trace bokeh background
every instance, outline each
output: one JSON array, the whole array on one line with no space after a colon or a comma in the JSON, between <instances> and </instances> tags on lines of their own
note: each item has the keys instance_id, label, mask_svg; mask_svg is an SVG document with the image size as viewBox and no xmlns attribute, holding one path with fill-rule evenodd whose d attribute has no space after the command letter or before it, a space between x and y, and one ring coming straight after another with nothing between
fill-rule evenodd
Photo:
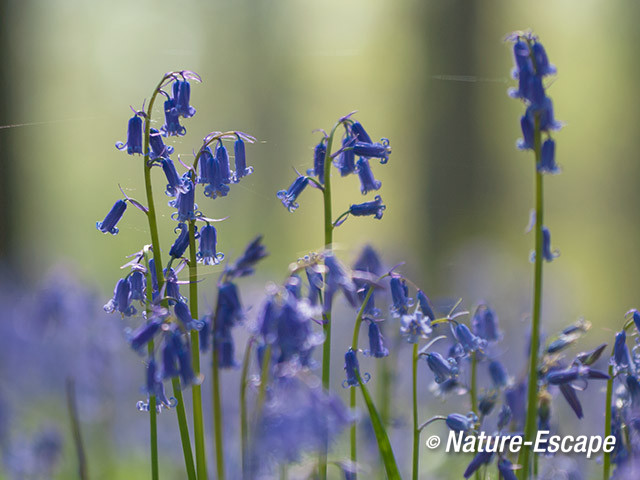
<instances>
[{"instance_id":1,"label":"bokeh background","mask_svg":"<svg viewBox=\"0 0 640 480\"><path fill-rule=\"evenodd\" d=\"M114 143L125 138L130 105L139 110L164 71L186 69L197 71L205 82L191 89L196 116L186 122L187 135L171 142L186 160L209 130L239 129L258 138L247 154L256 172L220 200L198 199L209 216L230 218L219 226L219 248L229 256L235 256L256 233L263 233L270 253L252 287L258 294L267 280L282 280L289 262L322 246L321 198L314 190L303 193L300 210L290 215L274 196L294 179L293 168L309 169L318 128L329 129L338 117L354 110L373 138L388 137L394 150L389 165L374 167L387 208L383 220L350 219L335 234L341 256L350 263L363 243L373 243L389 265L405 261L404 271L436 299L464 298L467 309L484 300L495 308L514 349L523 344L530 302L532 268L528 260L534 239L525 233L533 200L533 159L515 148L523 105L507 96L512 65L510 46L502 41L509 31L529 28L539 35L559 73L548 91L565 126L556 136L557 158L564 172L546 180L546 223L561 257L545 267L544 324L549 333L583 316L593 324L589 343L609 340L628 309L638 305L637 273L639 268L638 119L640 92L637 88L640 5L629 1L509 1L371 0L310 2L289 0L88 2L76 0L0 1L2 67L0 71L0 257L8 284L34 289L61 269L106 302L126 256L148 241L144 217L130 208L116 238L99 234L94 227L119 196L118 183L131 197L144 198L141 160L116 151ZM361 200L357 178L336 179L335 211ZM161 201L161 238L172 238L171 210ZM73 451L66 446L60 478L73 478ZM113 458L100 472L107 478L118 478ZM57 411L63 435L67 435L63 402ZM25 431L39 428L31 413ZM127 399L111 415L134 406ZM6 325L12 321L7 309L1 315ZM156 192L162 192L163 180L157 175ZM4 371L20 368L5 361ZM213 289L202 293L212 303ZM336 386L342 369L336 361ZM115 322L96 315L94 322ZM12 388L3 380L0 393ZM106 442L105 452L120 442ZM140 456L146 447L140 433Z\"/></svg>"}]
</instances>

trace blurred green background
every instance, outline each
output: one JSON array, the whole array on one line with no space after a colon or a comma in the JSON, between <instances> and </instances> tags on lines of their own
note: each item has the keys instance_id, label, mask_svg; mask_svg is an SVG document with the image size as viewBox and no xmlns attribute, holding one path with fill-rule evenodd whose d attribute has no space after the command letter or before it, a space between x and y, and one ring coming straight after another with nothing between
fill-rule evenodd
<instances>
[{"instance_id":1,"label":"blurred green background","mask_svg":"<svg viewBox=\"0 0 640 480\"><path fill-rule=\"evenodd\" d=\"M638 111L640 92L637 88L640 4L629 1L495 1L477 2L445 0L291 1L120 1L0 1L2 64L0 86L1 260L35 281L54 264L71 263L82 280L99 286L107 299L125 258L149 240L142 214L129 208L116 238L98 233L94 227L120 195L118 184L132 197L144 200L141 159L116 151L114 143L124 139L131 106L140 109L164 71L186 69L197 71L205 82L191 89L197 116L184 122L188 135L168 140L187 161L208 131L234 129L252 133L259 141L248 149L248 162L256 171L222 200L197 199L207 215L230 218L219 225L219 248L233 258L256 233L263 233L271 255L263 266L260 280L283 278L289 262L322 246L321 196L306 190L294 215L287 213L274 194L289 185L296 173L310 167L318 128L329 129L337 118L353 110L374 138L389 137L394 151L387 166L373 166L387 209L382 221L351 218L334 234L342 256L350 262L359 246L368 241L380 250L388 264L406 260L404 270L435 298L463 297L471 305L484 299L497 309L503 326L517 325L529 310L532 269L528 261L534 238L524 233L533 201L533 155L515 150L523 104L507 97L512 65L511 47L502 40L509 31L529 28L539 35L559 73L548 92L565 127L555 135L561 175L546 179L546 223L562 256L545 268L545 323L550 329L572 322L582 314L595 325L592 339L611 337L626 310L639 304L637 290L639 215ZM335 177L335 211L363 201L357 179ZM162 219L161 239L167 248L173 236L159 171L155 183Z\"/></svg>"},{"instance_id":2,"label":"blurred green background","mask_svg":"<svg viewBox=\"0 0 640 480\"><path fill-rule=\"evenodd\" d=\"M565 128L556 135L562 174L546 181L547 224L563 256L546 269L546 291L557 297L559 321L582 314L601 328L618 321L625 310L636 304L638 213L637 113L640 94L635 86L637 77L638 5L634 2L571 1L485 2L449 1L280 1L138 2L28 1L3 3L2 126L23 125L0 129L2 177L2 257L34 278L62 259L75 262L81 276L110 291L118 264L147 240L144 219L133 210L124 218L118 238L97 234L94 226L119 196L118 183L133 197L143 198L140 158L119 153L113 145L124 138L131 105L140 108L161 75L172 68L199 71L205 83L193 87L192 102L199 113L186 123L188 135L172 142L186 159L210 130L241 129L260 139L247 153L256 172L222 200L199 199L202 208L211 215L231 217L220 226L220 249L232 255L256 232L263 232L272 253L266 269L279 276L289 261L321 245L321 203L316 191L305 192L298 212L288 215L274 196L276 190L287 187L294 176L292 168L307 169L319 135L311 130L331 127L336 118L354 109L374 138L389 137L394 151L388 166L373 168L384 184L380 193L388 207L382 222L353 219L338 230L336 239L348 253L363 242L373 242L391 262L404 260L433 296L450 295L499 301L516 280L528 289L530 270L527 261L533 238L524 234L533 197L533 162L530 154L515 150L522 105L506 96L513 59L503 36L512 30L531 28L540 36L559 72L549 92ZM337 179L336 209L361 200L356 178ZM166 222L163 238L168 243L170 222Z\"/></svg>"}]
</instances>

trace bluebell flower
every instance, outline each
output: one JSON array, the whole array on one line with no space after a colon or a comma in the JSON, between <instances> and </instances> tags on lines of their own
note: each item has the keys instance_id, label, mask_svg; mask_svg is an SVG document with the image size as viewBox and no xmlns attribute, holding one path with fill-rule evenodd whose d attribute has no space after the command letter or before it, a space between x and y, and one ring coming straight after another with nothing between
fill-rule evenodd
<instances>
[{"instance_id":1,"label":"bluebell flower","mask_svg":"<svg viewBox=\"0 0 640 480\"><path fill-rule=\"evenodd\" d=\"M217 233L215 228L211 225L208 224L201 228L200 235L199 251L197 255L198 262L202 262L206 265L216 265L224 258L224 254L220 252L217 252Z\"/></svg>"},{"instance_id":2,"label":"bluebell flower","mask_svg":"<svg viewBox=\"0 0 640 480\"><path fill-rule=\"evenodd\" d=\"M230 167L228 152L226 148L223 144L221 140L219 140L215 152L215 158L217 163L219 174L219 179L224 185L231 183L232 179L232 173Z\"/></svg>"},{"instance_id":3,"label":"bluebell flower","mask_svg":"<svg viewBox=\"0 0 640 480\"><path fill-rule=\"evenodd\" d=\"M324 137L316 146L314 149L314 159L313 163L314 167L306 173L310 175L317 176L320 184L324 184L324 174L326 151L326 145Z\"/></svg>"},{"instance_id":4,"label":"bluebell flower","mask_svg":"<svg viewBox=\"0 0 640 480\"><path fill-rule=\"evenodd\" d=\"M149 141L151 149L150 156L152 160L159 158L165 158L172 153L174 152L174 147L165 145L161 134L158 130L154 128L150 128L150 134Z\"/></svg>"},{"instance_id":5,"label":"bluebell flower","mask_svg":"<svg viewBox=\"0 0 640 480\"><path fill-rule=\"evenodd\" d=\"M355 137L357 141L368 143L373 143L371 138L359 121L354 121L350 126L351 132Z\"/></svg>"},{"instance_id":6,"label":"bluebell flower","mask_svg":"<svg viewBox=\"0 0 640 480\"><path fill-rule=\"evenodd\" d=\"M436 317L431 306L429 298L426 295L422 290L418 290L416 295L416 299L420 308L424 316L432 320L436 320Z\"/></svg>"},{"instance_id":7,"label":"bluebell flower","mask_svg":"<svg viewBox=\"0 0 640 480\"><path fill-rule=\"evenodd\" d=\"M497 425L498 429L501 430L510 423L512 415L511 410L507 404L503 404L498 414L498 418Z\"/></svg>"},{"instance_id":8,"label":"bluebell flower","mask_svg":"<svg viewBox=\"0 0 640 480\"><path fill-rule=\"evenodd\" d=\"M516 385L505 390L505 400L511 412L513 421L515 422L514 427L517 430L521 429L524 425L525 415L525 408L527 400L526 393L527 395L527 385L523 382Z\"/></svg>"},{"instance_id":9,"label":"bluebell flower","mask_svg":"<svg viewBox=\"0 0 640 480\"><path fill-rule=\"evenodd\" d=\"M177 347L177 352L178 366L180 374L180 378L183 386L188 386L199 381L195 374L192 367L191 354L188 343L187 345L182 344L182 340L180 339L179 349Z\"/></svg>"},{"instance_id":10,"label":"bluebell flower","mask_svg":"<svg viewBox=\"0 0 640 480\"><path fill-rule=\"evenodd\" d=\"M507 458L502 457L498 461L498 469L501 475L504 480L517 480L517 477L514 471L515 467Z\"/></svg>"},{"instance_id":11,"label":"bluebell flower","mask_svg":"<svg viewBox=\"0 0 640 480\"><path fill-rule=\"evenodd\" d=\"M307 365L310 359L309 355L314 347L320 343L319 337L314 335L311 327L310 318L302 313L298 308L298 303L293 296L289 296L282 307L278 316L277 325L277 345L280 351L280 355L278 359L278 363L293 360L297 360L303 365Z\"/></svg>"},{"instance_id":12,"label":"bluebell flower","mask_svg":"<svg viewBox=\"0 0 640 480\"><path fill-rule=\"evenodd\" d=\"M536 41L532 47L532 51L534 58L536 66L536 71L538 75L544 76L557 73L556 67L549 63L548 57L544 48L541 43Z\"/></svg>"},{"instance_id":13,"label":"bluebell flower","mask_svg":"<svg viewBox=\"0 0 640 480\"><path fill-rule=\"evenodd\" d=\"M180 370L178 367L178 351L183 348L182 342L179 332L174 330L165 335L162 351L162 378L166 379L176 377L180 375Z\"/></svg>"},{"instance_id":14,"label":"bluebell flower","mask_svg":"<svg viewBox=\"0 0 640 480\"><path fill-rule=\"evenodd\" d=\"M243 318L243 312L236 285L231 282L226 282L218 286L218 292L216 312L217 317L216 322L217 329L228 330Z\"/></svg>"},{"instance_id":15,"label":"bluebell flower","mask_svg":"<svg viewBox=\"0 0 640 480\"><path fill-rule=\"evenodd\" d=\"M185 187L185 178L179 176L175 166L172 160L168 158L162 158L161 162L162 168L165 174L168 183L165 192L169 196L173 197L180 193L185 193L188 187Z\"/></svg>"},{"instance_id":16,"label":"bluebell flower","mask_svg":"<svg viewBox=\"0 0 640 480\"><path fill-rule=\"evenodd\" d=\"M199 340L200 352L206 352L209 350L210 342L210 338L212 335L212 320L211 315L205 315L200 319Z\"/></svg>"},{"instance_id":17,"label":"bluebell flower","mask_svg":"<svg viewBox=\"0 0 640 480\"><path fill-rule=\"evenodd\" d=\"M191 118L196 112L195 108L189 105L190 101L190 83L185 80L176 80L173 85L173 96L178 114L184 118Z\"/></svg>"},{"instance_id":18,"label":"bluebell flower","mask_svg":"<svg viewBox=\"0 0 640 480\"><path fill-rule=\"evenodd\" d=\"M472 321L472 325L473 333L479 337L490 342L494 342L500 340L501 336L501 333L498 326L498 320L494 311L486 305L479 305L474 314Z\"/></svg>"},{"instance_id":19,"label":"bluebell flower","mask_svg":"<svg viewBox=\"0 0 640 480\"><path fill-rule=\"evenodd\" d=\"M157 366L154 358L152 357L148 360L146 375L146 386L145 390L148 395L156 395L157 409L159 412L163 406L169 406L170 404L169 400L167 399L162 381L158 379L157 372Z\"/></svg>"},{"instance_id":20,"label":"bluebell flower","mask_svg":"<svg viewBox=\"0 0 640 480\"><path fill-rule=\"evenodd\" d=\"M634 309L629 312L632 313L632 318L637 332L640 333L640 312L637 311L639 310Z\"/></svg>"},{"instance_id":21,"label":"bluebell flower","mask_svg":"<svg viewBox=\"0 0 640 480\"><path fill-rule=\"evenodd\" d=\"M631 401L632 406L636 407L640 406L640 383L635 375L627 375L626 380L626 384L627 388Z\"/></svg>"},{"instance_id":22,"label":"bluebell flower","mask_svg":"<svg viewBox=\"0 0 640 480\"><path fill-rule=\"evenodd\" d=\"M392 314L397 317L407 314L409 308L412 304L412 300L408 295L408 287L405 278L394 276L390 280L390 287L393 303L391 309Z\"/></svg>"},{"instance_id":23,"label":"bluebell flower","mask_svg":"<svg viewBox=\"0 0 640 480\"><path fill-rule=\"evenodd\" d=\"M459 323L455 328L455 335L461 345L466 353L470 353L479 350L483 349L486 343L485 340L473 334L469 328L465 324Z\"/></svg>"},{"instance_id":24,"label":"bluebell flower","mask_svg":"<svg viewBox=\"0 0 640 480\"><path fill-rule=\"evenodd\" d=\"M260 235L255 238L245 249L242 255L236 260L235 264L227 269L226 274L228 278L242 277L254 274L254 268L257 263L268 255L265 247L262 243L262 236Z\"/></svg>"},{"instance_id":25,"label":"bluebell flower","mask_svg":"<svg viewBox=\"0 0 640 480\"><path fill-rule=\"evenodd\" d=\"M421 311L417 311L412 314L408 314L402 315L401 320L400 332L408 343L416 343L423 338L427 338L432 331L431 322L429 318L424 316Z\"/></svg>"},{"instance_id":26,"label":"bluebell flower","mask_svg":"<svg viewBox=\"0 0 640 480\"><path fill-rule=\"evenodd\" d=\"M547 374L547 380L549 384L553 385L568 384L578 379L600 379L605 380L609 379L608 374L585 366L575 366L567 369L559 370L553 370Z\"/></svg>"},{"instance_id":27,"label":"bluebell flower","mask_svg":"<svg viewBox=\"0 0 640 480\"><path fill-rule=\"evenodd\" d=\"M521 117L521 128L523 135L522 139L518 140L517 147L522 150L529 149L533 149L535 144L534 137L535 127L533 117L526 114Z\"/></svg>"},{"instance_id":28,"label":"bluebell flower","mask_svg":"<svg viewBox=\"0 0 640 480\"><path fill-rule=\"evenodd\" d=\"M305 453L311 453L323 449L338 437L342 430L353 421L349 412L336 395L325 391L316 383L305 381L305 376L284 376L275 378L270 387L270 395L256 424L254 447L251 460L251 478L271 478L270 471L278 465L299 461Z\"/></svg>"},{"instance_id":29,"label":"bluebell flower","mask_svg":"<svg viewBox=\"0 0 640 480\"><path fill-rule=\"evenodd\" d=\"M556 250L551 251L551 241L550 232L548 228L543 226L542 228L543 244L542 248L543 258L548 262L552 261L559 256L559 252Z\"/></svg>"},{"instance_id":30,"label":"bluebell flower","mask_svg":"<svg viewBox=\"0 0 640 480\"><path fill-rule=\"evenodd\" d=\"M554 112L552 100L548 97L545 97L539 105L532 105L527 108L526 115L530 117L532 122L535 114L539 115L540 131L558 130L562 127L562 123L555 121Z\"/></svg>"},{"instance_id":31,"label":"bluebell flower","mask_svg":"<svg viewBox=\"0 0 640 480\"><path fill-rule=\"evenodd\" d=\"M234 145L235 171L233 175L233 179L234 183L239 182L241 178L250 175L253 171L253 167L247 167L246 162L245 143L239 136Z\"/></svg>"},{"instance_id":32,"label":"bluebell flower","mask_svg":"<svg viewBox=\"0 0 640 480\"><path fill-rule=\"evenodd\" d=\"M318 272L311 267L308 267L305 269L309 285L308 298L311 305L316 305L319 301L321 297L322 291L322 287L324 283L322 278L322 274Z\"/></svg>"},{"instance_id":33,"label":"bluebell flower","mask_svg":"<svg viewBox=\"0 0 640 480\"><path fill-rule=\"evenodd\" d=\"M195 323L188 306L185 302L179 301L174 305L174 311L176 318L184 325L185 329L189 330L193 328Z\"/></svg>"},{"instance_id":34,"label":"bluebell flower","mask_svg":"<svg viewBox=\"0 0 640 480\"><path fill-rule=\"evenodd\" d=\"M555 142L549 138L543 143L541 151L541 160L537 166L537 170L542 173L555 174L561 172L555 161Z\"/></svg>"},{"instance_id":35,"label":"bluebell flower","mask_svg":"<svg viewBox=\"0 0 640 480\"><path fill-rule=\"evenodd\" d=\"M155 300L159 294L159 287L156 269L155 268L155 259L151 258L149 261L149 272L151 276L152 286L152 299Z\"/></svg>"},{"instance_id":36,"label":"bluebell flower","mask_svg":"<svg viewBox=\"0 0 640 480\"><path fill-rule=\"evenodd\" d=\"M291 294L299 301L302 297L302 282L300 276L295 273L291 275L286 281L284 285L285 289Z\"/></svg>"},{"instance_id":37,"label":"bluebell flower","mask_svg":"<svg viewBox=\"0 0 640 480\"><path fill-rule=\"evenodd\" d=\"M115 235L120 231L116 226L121 219L126 209L127 205L125 200L119 199L115 203L102 222L96 222L97 229L103 233L112 233L110 234Z\"/></svg>"},{"instance_id":38,"label":"bluebell flower","mask_svg":"<svg viewBox=\"0 0 640 480\"><path fill-rule=\"evenodd\" d=\"M169 202L169 206L177 209L177 212L173 213L171 217L179 222L183 222L196 219L196 213L197 206L195 203L195 187L192 181L187 178L184 182L184 191L178 194L177 198Z\"/></svg>"},{"instance_id":39,"label":"bluebell flower","mask_svg":"<svg viewBox=\"0 0 640 480\"><path fill-rule=\"evenodd\" d=\"M368 159L363 157L357 161L357 170L361 185L361 192L364 196L369 192L378 190L381 186L381 181L376 180L371 169Z\"/></svg>"},{"instance_id":40,"label":"bluebell flower","mask_svg":"<svg viewBox=\"0 0 640 480\"><path fill-rule=\"evenodd\" d=\"M498 360L494 360L490 362L488 367L491 378L495 387L501 389L507 386L508 382L508 375L503 365Z\"/></svg>"},{"instance_id":41,"label":"bluebell flower","mask_svg":"<svg viewBox=\"0 0 640 480\"><path fill-rule=\"evenodd\" d=\"M489 464L493 458L494 452L482 451L475 455L465 470L463 475L465 479L469 478L483 465Z\"/></svg>"},{"instance_id":42,"label":"bluebell flower","mask_svg":"<svg viewBox=\"0 0 640 480\"><path fill-rule=\"evenodd\" d=\"M218 180L216 179L217 171L217 165L214 158L213 153L208 145L201 150L199 158L199 167L200 173L197 179L197 183L200 184L214 183Z\"/></svg>"},{"instance_id":43,"label":"bluebell flower","mask_svg":"<svg viewBox=\"0 0 640 480\"><path fill-rule=\"evenodd\" d=\"M131 300L138 300L144 303L145 297L145 277L142 271L135 270L129 275L128 279L130 287L130 296Z\"/></svg>"},{"instance_id":44,"label":"bluebell flower","mask_svg":"<svg viewBox=\"0 0 640 480\"><path fill-rule=\"evenodd\" d=\"M442 355L437 352L430 353L425 353L426 361L429 368L434 374L436 384L440 384L448 380L456 378L458 374L457 362L452 358L445 359Z\"/></svg>"},{"instance_id":45,"label":"bluebell flower","mask_svg":"<svg viewBox=\"0 0 640 480\"><path fill-rule=\"evenodd\" d=\"M614 346L614 351L612 361L616 371L626 371L633 365L631 359L630 353L628 348L626 344L626 332L623 330L616 334Z\"/></svg>"},{"instance_id":46,"label":"bluebell flower","mask_svg":"<svg viewBox=\"0 0 640 480\"><path fill-rule=\"evenodd\" d=\"M306 187L309 181L307 177L303 176L299 176L294 181L288 189L289 190L282 190L277 192L277 196L281 201L284 206L291 212L295 211L299 206L299 205L296 201L298 197Z\"/></svg>"},{"instance_id":47,"label":"bluebell flower","mask_svg":"<svg viewBox=\"0 0 640 480\"><path fill-rule=\"evenodd\" d=\"M224 369L233 368L238 367L234 357L234 350L235 352L234 343L230 331L224 331L215 334L216 350L218 357L218 367Z\"/></svg>"},{"instance_id":48,"label":"bluebell flower","mask_svg":"<svg viewBox=\"0 0 640 480\"><path fill-rule=\"evenodd\" d=\"M573 386L569 384L560 384L559 387L561 393L576 415L579 419L583 419L583 410L580 402L578 398L575 390Z\"/></svg>"},{"instance_id":49,"label":"bluebell flower","mask_svg":"<svg viewBox=\"0 0 640 480\"><path fill-rule=\"evenodd\" d=\"M369 342L369 354L376 358L381 358L385 357L389 355L389 350L384 346L383 339L380 329L376 322L371 321L369 324L368 334Z\"/></svg>"},{"instance_id":50,"label":"bluebell flower","mask_svg":"<svg viewBox=\"0 0 640 480\"><path fill-rule=\"evenodd\" d=\"M180 233L174 242L171 248L169 253L172 258L179 258L183 256L186 250L189 245L189 229L187 224L180 222L175 230L180 230Z\"/></svg>"},{"instance_id":51,"label":"bluebell flower","mask_svg":"<svg viewBox=\"0 0 640 480\"><path fill-rule=\"evenodd\" d=\"M186 134L186 128L179 123L179 113L174 99L169 98L164 102L165 124L161 128L165 136L182 136Z\"/></svg>"},{"instance_id":52,"label":"bluebell flower","mask_svg":"<svg viewBox=\"0 0 640 480\"><path fill-rule=\"evenodd\" d=\"M343 381L343 387L359 386L360 384L358 380L357 372L365 383L369 380L370 376L369 373L361 374L356 352L349 348L345 355L345 363L344 367L346 374L347 379Z\"/></svg>"},{"instance_id":53,"label":"bluebell flower","mask_svg":"<svg viewBox=\"0 0 640 480\"><path fill-rule=\"evenodd\" d=\"M116 311L120 312L123 316L131 316L136 314L136 309L131 304L130 285L127 279L123 278L118 281L114 290L114 297L104 306L104 310L108 313Z\"/></svg>"},{"instance_id":54,"label":"bluebell flower","mask_svg":"<svg viewBox=\"0 0 640 480\"><path fill-rule=\"evenodd\" d=\"M591 365L597 361L600 357L604 351L608 344L604 343L593 349L589 351L579 353L576 357L577 360L584 365Z\"/></svg>"},{"instance_id":55,"label":"bluebell flower","mask_svg":"<svg viewBox=\"0 0 640 480\"><path fill-rule=\"evenodd\" d=\"M340 170L341 176L345 176L356 172L355 158L355 154L352 147L350 148L353 144L355 140L354 138L347 134L342 141L342 150L340 154L336 163L337 168Z\"/></svg>"},{"instance_id":56,"label":"bluebell flower","mask_svg":"<svg viewBox=\"0 0 640 480\"><path fill-rule=\"evenodd\" d=\"M497 400L497 395L494 393L489 393L481 396L478 401L478 410L481 415L486 417L492 412L496 404Z\"/></svg>"},{"instance_id":57,"label":"bluebell flower","mask_svg":"<svg viewBox=\"0 0 640 480\"><path fill-rule=\"evenodd\" d=\"M356 289L353 280L344 267L333 254L324 254L324 264L327 270L324 278L326 286L324 294L325 310L331 304L333 297L338 290L342 291L345 297L352 307L356 305Z\"/></svg>"},{"instance_id":58,"label":"bluebell flower","mask_svg":"<svg viewBox=\"0 0 640 480\"><path fill-rule=\"evenodd\" d=\"M120 150L124 149L125 145L127 148L127 153L131 155L134 154L143 154L143 122L141 117L137 113L128 121L127 136L127 142L125 143L120 142L116 143L116 147Z\"/></svg>"},{"instance_id":59,"label":"bluebell flower","mask_svg":"<svg viewBox=\"0 0 640 480\"><path fill-rule=\"evenodd\" d=\"M222 151L216 150L216 156L212 153L210 148L207 145L200 153L199 163L200 167L200 174L197 181L202 184L207 184L204 190L205 196L214 199L218 197L223 197L227 195L230 189L227 184L231 174L229 169L228 158L228 153L226 156L226 169L221 165L220 160L224 162L225 158L226 150Z\"/></svg>"},{"instance_id":60,"label":"bluebell flower","mask_svg":"<svg viewBox=\"0 0 640 480\"><path fill-rule=\"evenodd\" d=\"M373 201L366 202L359 204L353 204L350 206L349 213L355 216L373 216L377 219L381 219L386 206L382 204L381 196L377 195Z\"/></svg>"},{"instance_id":61,"label":"bluebell flower","mask_svg":"<svg viewBox=\"0 0 640 480\"><path fill-rule=\"evenodd\" d=\"M132 333L130 340L131 348L136 351L140 351L142 347L146 346L151 339L159 332L163 323L161 319L157 318L153 318L147 322Z\"/></svg>"},{"instance_id":62,"label":"bluebell flower","mask_svg":"<svg viewBox=\"0 0 640 480\"><path fill-rule=\"evenodd\" d=\"M168 301L169 305L173 305L177 302L180 302L185 300L180 293L180 291L177 274L173 268L171 268L165 271L165 289L164 296L171 298Z\"/></svg>"},{"instance_id":63,"label":"bluebell flower","mask_svg":"<svg viewBox=\"0 0 640 480\"><path fill-rule=\"evenodd\" d=\"M475 426L478 419L476 415L471 412L465 416L461 414L455 413L449 414L446 418L445 422L449 429L453 431L458 432L470 433L475 431Z\"/></svg>"},{"instance_id":64,"label":"bluebell flower","mask_svg":"<svg viewBox=\"0 0 640 480\"><path fill-rule=\"evenodd\" d=\"M387 163L391 152L388 139L382 139L380 143L369 143L357 141L353 146L353 151L355 155L368 158L379 158L381 164Z\"/></svg>"},{"instance_id":65,"label":"bluebell flower","mask_svg":"<svg viewBox=\"0 0 640 480\"><path fill-rule=\"evenodd\" d=\"M382 274L383 268L382 263L376 250L369 245L365 245L362 250L360 255L353 266L354 270L367 272L378 276Z\"/></svg>"}]
</instances>

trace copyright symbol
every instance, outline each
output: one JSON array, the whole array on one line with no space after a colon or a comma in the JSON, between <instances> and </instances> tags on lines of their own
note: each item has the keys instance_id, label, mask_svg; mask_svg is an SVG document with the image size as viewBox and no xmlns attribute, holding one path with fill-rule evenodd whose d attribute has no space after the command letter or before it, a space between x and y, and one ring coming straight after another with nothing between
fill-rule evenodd
<instances>
[{"instance_id":1,"label":"copyright symbol","mask_svg":"<svg viewBox=\"0 0 640 480\"><path fill-rule=\"evenodd\" d=\"M440 439L438 436L434 435L428 438L425 443L426 447L430 449L436 449L440 444Z\"/></svg>"}]
</instances>

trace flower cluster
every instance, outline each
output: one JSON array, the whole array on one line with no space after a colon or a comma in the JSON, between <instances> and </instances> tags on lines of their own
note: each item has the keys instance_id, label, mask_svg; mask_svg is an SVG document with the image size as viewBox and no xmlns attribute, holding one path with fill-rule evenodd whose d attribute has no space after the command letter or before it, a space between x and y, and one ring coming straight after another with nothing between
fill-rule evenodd
<instances>
[{"instance_id":1,"label":"flower cluster","mask_svg":"<svg viewBox=\"0 0 640 480\"><path fill-rule=\"evenodd\" d=\"M381 164L387 164L391 150L388 139L383 138L378 142L374 142L361 124L351 119L352 113L339 120L329 135L322 130L323 137L314 149L313 162L313 168L309 169L306 175L299 174L287 190L281 190L277 194L283 205L291 212L295 211L299 206L297 202L298 197L310 183L317 188L323 189L326 180L325 175L331 172L330 166L333 165L343 177L352 174L357 174L361 184L361 193L365 195L370 192L380 190L381 182L375 179L370 164L370 159L379 159ZM354 204L335 221L334 225L337 226L344 222L349 215L360 216L372 216L377 219L381 219L386 206L382 203L382 199L378 194L373 201L366 202L359 204ZM336 130L340 125L344 129L341 146L335 153L330 151Z\"/></svg>"}]
</instances>

